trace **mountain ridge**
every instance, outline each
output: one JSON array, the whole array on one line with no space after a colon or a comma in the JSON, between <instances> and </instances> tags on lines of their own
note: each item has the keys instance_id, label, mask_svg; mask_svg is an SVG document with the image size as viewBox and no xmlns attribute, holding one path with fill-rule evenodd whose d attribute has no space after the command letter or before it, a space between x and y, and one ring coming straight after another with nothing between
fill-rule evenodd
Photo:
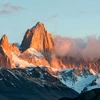
<instances>
[{"instance_id":1,"label":"mountain ridge","mask_svg":"<svg viewBox=\"0 0 100 100\"><path fill-rule=\"evenodd\" d=\"M0 67L16 68L16 66L19 67L23 68L27 67L42 66L47 66L47 68L51 68L53 69L60 70L68 68L78 68L79 71L84 70L84 67L86 67L88 71L89 70L96 73L93 74L97 74L100 70L99 65L100 64L99 59L92 61L86 61L83 59L77 59L66 55L62 57L55 54L55 46L56 48L52 35L49 33L48 33L46 29L44 24L40 22L39 21L36 25L31 28L27 30L25 34L19 49L15 44L10 44L6 35L3 35L0 41L0 52L1 58ZM35 53L33 56L29 53L32 52L42 55L43 57L36 56ZM4 63L5 61L5 65ZM26 66L25 65L26 63Z\"/></svg>"},{"instance_id":2,"label":"mountain ridge","mask_svg":"<svg viewBox=\"0 0 100 100\"><path fill-rule=\"evenodd\" d=\"M58 79L54 77L46 71L41 68L38 67L34 68L32 67L28 68L28 67L24 69L18 68L11 69L1 68L0 71L0 100L35 100L33 99L38 100L55 100L66 96L72 98L76 97L79 94L70 88L61 83Z\"/></svg>"}]
</instances>

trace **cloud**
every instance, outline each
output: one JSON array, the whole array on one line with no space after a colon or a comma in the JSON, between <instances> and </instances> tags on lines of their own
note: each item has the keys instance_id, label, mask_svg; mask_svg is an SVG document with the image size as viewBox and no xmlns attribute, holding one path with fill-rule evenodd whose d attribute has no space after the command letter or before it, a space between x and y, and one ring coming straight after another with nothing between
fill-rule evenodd
<instances>
[{"instance_id":1,"label":"cloud","mask_svg":"<svg viewBox=\"0 0 100 100\"><path fill-rule=\"evenodd\" d=\"M80 13L78 14L87 14L88 12L84 10L82 10L78 12Z\"/></svg>"},{"instance_id":2,"label":"cloud","mask_svg":"<svg viewBox=\"0 0 100 100\"><path fill-rule=\"evenodd\" d=\"M60 15L56 14L51 16L47 19L50 20L56 18Z\"/></svg>"},{"instance_id":3,"label":"cloud","mask_svg":"<svg viewBox=\"0 0 100 100\"><path fill-rule=\"evenodd\" d=\"M3 7L8 8L10 5L9 1L8 3L3 4Z\"/></svg>"},{"instance_id":4,"label":"cloud","mask_svg":"<svg viewBox=\"0 0 100 100\"><path fill-rule=\"evenodd\" d=\"M0 11L0 14L9 14L14 12L15 11L19 11L24 9L24 8L20 6L16 6L11 4L9 2L4 4L3 3L3 7Z\"/></svg>"},{"instance_id":5,"label":"cloud","mask_svg":"<svg viewBox=\"0 0 100 100\"><path fill-rule=\"evenodd\" d=\"M0 14L9 14L10 12L11 11L5 10L0 10Z\"/></svg>"},{"instance_id":6,"label":"cloud","mask_svg":"<svg viewBox=\"0 0 100 100\"><path fill-rule=\"evenodd\" d=\"M59 16L58 14L54 14L56 15L53 15L49 18L55 18Z\"/></svg>"},{"instance_id":7,"label":"cloud","mask_svg":"<svg viewBox=\"0 0 100 100\"><path fill-rule=\"evenodd\" d=\"M54 36L54 40L55 46L54 51L57 56L64 56L68 53L70 48L72 44L72 43L71 39L58 36L56 36L55 38Z\"/></svg>"},{"instance_id":8,"label":"cloud","mask_svg":"<svg viewBox=\"0 0 100 100\"><path fill-rule=\"evenodd\" d=\"M54 53L56 56L62 56L60 57L68 56L76 58L81 58L85 60L92 60L100 58L100 40L99 36L98 38L95 36L90 36L83 38L85 39L77 38L72 38L57 36L56 36L52 39L54 39L55 46Z\"/></svg>"},{"instance_id":9,"label":"cloud","mask_svg":"<svg viewBox=\"0 0 100 100\"><path fill-rule=\"evenodd\" d=\"M48 17L42 20L45 21L51 21L51 20L56 18L60 15L57 14L55 14L53 15Z\"/></svg>"},{"instance_id":10,"label":"cloud","mask_svg":"<svg viewBox=\"0 0 100 100\"><path fill-rule=\"evenodd\" d=\"M11 6L13 5L9 6L14 10L16 11L21 10L24 8L20 6Z\"/></svg>"}]
</instances>

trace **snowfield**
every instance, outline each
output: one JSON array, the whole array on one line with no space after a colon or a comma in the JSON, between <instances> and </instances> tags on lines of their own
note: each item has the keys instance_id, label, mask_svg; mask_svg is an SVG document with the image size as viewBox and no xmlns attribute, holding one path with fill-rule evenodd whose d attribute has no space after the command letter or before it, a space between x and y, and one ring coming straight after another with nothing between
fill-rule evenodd
<instances>
[{"instance_id":1,"label":"snowfield","mask_svg":"<svg viewBox=\"0 0 100 100\"><path fill-rule=\"evenodd\" d=\"M73 89L79 93L80 93L85 89L83 88L87 88L87 90L90 90L96 88L100 88L100 75L99 74L95 75L94 74L94 73L83 75L85 74L78 76L73 73L73 69L72 68L68 68L68 69L61 71L58 77L62 83ZM95 83L92 87L91 85L94 81Z\"/></svg>"},{"instance_id":2,"label":"snowfield","mask_svg":"<svg viewBox=\"0 0 100 100\"><path fill-rule=\"evenodd\" d=\"M14 62L14 64L21 67L22 68L26 68L26 66L30 67L34 67L36 66L31 63L27 63L29 62L23 60L19 58L16 54L12 53L12 58Z\"/></svg>"}]
</instances>

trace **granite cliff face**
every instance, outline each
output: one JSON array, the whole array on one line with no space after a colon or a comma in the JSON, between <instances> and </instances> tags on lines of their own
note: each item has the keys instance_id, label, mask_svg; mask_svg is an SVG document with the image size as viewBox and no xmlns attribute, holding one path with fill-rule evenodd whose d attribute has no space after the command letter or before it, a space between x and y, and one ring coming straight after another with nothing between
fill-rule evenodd
<instances>
[{"instance_id":1,"label":"granite cliff face","mask_svg":"<svg viewBox=\"0 0 100 100\"><path fill-rule=\"evenodd\" d=\"M53 40L51 34L48 33L44 26L45 25L40 22L39 22L32 28L27 30L27 32L26 32L21 45L20 48L21 46L21 53L18 47L14 44L10 44L8 41L8 37L5 35L3 35L0 41L0 59L1 57L0 66L3 67L12 68L19 67L23 68L29 66L50 66L49 62L50 60L50 55L52 50L54 46Z\"/></svg>"},{"instance_id":2,"label":"granite cliff face","mask_svg":"<svg viewBox=\"0 0 100 100\"><path fill-rule=\"evenodd\" d=\"M22 50L25 50L29 48L33 48L38 51L44 53L44 52L52 50L54 46L54 44L51 34L47 32L47 30L45 28L44 24L40 22L39 22L32 28L27 30L27 31L22 42L21 46Z\"/></svg>"},{"instance_id":3,"label":"granite cliff face","mask_svg":"<svg viewBox=\"0 0 100 100\"><path fill-rule=\"evenodd\" d=\"M35 25L35 26L30 29L27 30L24 37L22 42L21 45L21 49L23 52L27 52L25 51L29 48L32 48L36 50L42 54L43 54L43 55L45 58L45 60L42 59L43 64L44 66L46 61L47 62L49 63L51 59L51 53L54 47L54 44L52 36L50 33L48 33L43 23L39 22ZM36 64L36 65L40 65L38 64L40 63Z\"/></svg>"},{"instance_id":4,"label":"granite cliff face","mask_svg":"<svg viewBox=\"0 0 100 100\"><path fill-rule=\"evenodd\" d=\"M0 41L0 65L1 67L14 68L15 67L13 63L12 54L11 56L12 53L16 54L20 54L20 52L16 45L14 44L9 44L8 39L9 38L5 35L3 35Z\"/></svg>"},{"instance_id":5,"label":"granite cliff face","mask_svg":"<svg viewBox=\"0 0 100 100\"><path fill-rule=\"evenodd\" d=\"M50 64L49 64L47 59L46 58L46 57L49 58L49 56L54 45L51 34L47 33L47 32L43 24L39 22L35 26L27 31L25 35L21 45L21 50L24 52L20 52L19 48L14 44L10 44L8 41L8 37L5 35L3 35L0 41L0 56L1 60L0 61L0 65L1 67L14 68L17 66L18 67L24 68L30 66L28 67L33 66L33 67L36 66L50 66Z\"/></svg>"}]
</instances>

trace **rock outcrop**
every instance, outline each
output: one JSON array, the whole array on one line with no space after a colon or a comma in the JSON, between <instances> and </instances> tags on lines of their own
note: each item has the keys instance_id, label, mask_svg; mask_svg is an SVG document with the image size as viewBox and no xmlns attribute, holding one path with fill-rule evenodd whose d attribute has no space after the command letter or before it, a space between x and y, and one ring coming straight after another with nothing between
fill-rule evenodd
<instances>
[{"instance_id":1,"label":"rock outcrop","mask_svg":"<svg viewBox=\"0 0 100 100\"><path fill-rule=\"evenodd\" d=\"M51 53L54 47L54 44L52 36L50 33L48 33L43 23L39 22L35 25L35 26L30 29L27 30L24 37L22 42L21 45L21 49L23 52L27 50L28 48L32 48L38 51L39 52L41 52L45 58L45 60L42 59L42 62L46 62L47 65L47 61L49 64L51 60ZM45 65L45 63L42 64Z\"/></svg>"},{"instance_id":2,"label":"rock outcrop","mask_svg":"<svg viewBox=\"0 0 100 100\"><path fill-rule=\"evenodd\" d=\"M58 99L61 100L100 100L100 89L98 88L96 89L94 89L90 91L80 94L78 97L74 98L67 98L69 97Z\"/></svg>"},{"instance_id":3,"label":"rock outcrop","mask_svg":"<svg viewBox=\"0 0 100 100\"><path fill-rule=\"evenodd\" d=\"M27 31L22 42L21 47L23 51L29 48L33 48L38 51L44 53L44 52L52 50L54 46L54 44L51 34L47 32L47 30L45 28L43 23L39 22L32 28L27 30Z\"/></svg>"},{"instance_id":4,"label":"rock outcrop","mask_svg":"<svg viewBox=\"0 0 100 100\"><path fill-rule=\"evenodd\" d=\"M0 67L14 68L16 66L13 65L13 61L11 53L14 52L12 53L20 54L20 52L16 45L14 44L9 44L8 39L9 38L5 35L3 35L0 41Z\"/></svg>"}]
</instances>

